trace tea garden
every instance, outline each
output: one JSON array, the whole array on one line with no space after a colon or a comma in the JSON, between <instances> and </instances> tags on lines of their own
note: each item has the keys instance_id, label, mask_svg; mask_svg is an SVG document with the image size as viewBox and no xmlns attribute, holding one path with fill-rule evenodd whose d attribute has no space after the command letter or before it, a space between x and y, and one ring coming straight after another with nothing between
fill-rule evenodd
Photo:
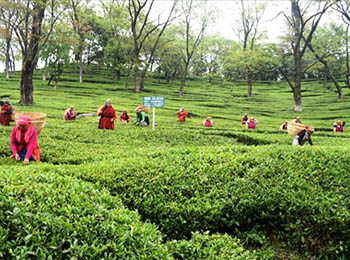
<instances>
[{"instance_id":1,"label":"tea garden","mask_svg":"<svg viewBox=\"0 0 350 260\"><path fill-rule=\"evenodd\" d=\"M332 133L332 124L336 118L350 123L349 108L350 91L346 89L344 99L339 101L331 86L327 89L318 81L305 81L303 87L303 112L299 115L303 123L313 125L316 130L313 136L314 146L292 147L292 137L279 129L280 124L297 116L292 111L292 94L286 82L256 82L251 100L246 98L245 82L222 82L219 78L210 83L201 79L191 79L185 89L184 97L178 97L178 81L167 85L162 80L148 78L144 92L137 94L124 88L125 80L113 81L107 71L97 70L86 78L85 83L79 84L75 73L66 73L55 91L43 81L38 70L35 79L35 106L21 107L16 103L19 98L19 77L14 77L7 81L0 76L0 93L2 97L8 96L18 110L43 112L47 114L46 125L39 137L42 162L26 165L10 160L10 128L0 127L0 257L4 259L247 259L331 259L350 259L350 135L345 127L345 134ZM165 96L166 107L157 111L156 131L149 127L137 127L132 124L117 124L115 131L97 130L98 119L94 117L80 118L74 122L64 122L63 117L64 110L73 104L79 113L96 112L103 104L105 99L110 98L119 114L125 107L135 120L133 109L142 102L142 96ZM243 112L260 120L256 131L248 131L239 123ZM184 106L190 115L185 125L176 121L177 111ZM210 115L215 123L213 129L204 129L201 122Z\"/></svg>"}]
</instances>

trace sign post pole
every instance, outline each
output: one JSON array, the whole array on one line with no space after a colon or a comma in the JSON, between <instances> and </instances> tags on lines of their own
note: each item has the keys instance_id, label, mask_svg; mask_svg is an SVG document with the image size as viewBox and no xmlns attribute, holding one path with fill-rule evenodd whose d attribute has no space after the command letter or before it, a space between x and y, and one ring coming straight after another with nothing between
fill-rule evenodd
<instances>
[{"instance_id":1,"label":"sign post pole","mask_svg":"<svg viewBox=\"0 0 350 260\"><path fill-rule=\"evenodd\" d=\"M153 111L152 124L152 128L154 131L155 127L155 107L153 107Z\"/></svg>"},{"instance_id":2,"label":"sign post pole","mask_svg":"<svg viewBox=\"0 0 350 260\"><path fill-rule=\"evenodd\" d=\"M155 128L155 108L158 107L164 107L165 105L165 97L161 96L162 97L153 96L155 97L152 96L148 97L143 97L143 105L144 107L153 108L152 126L153 131Z\"/></svg>"}]
</instances>

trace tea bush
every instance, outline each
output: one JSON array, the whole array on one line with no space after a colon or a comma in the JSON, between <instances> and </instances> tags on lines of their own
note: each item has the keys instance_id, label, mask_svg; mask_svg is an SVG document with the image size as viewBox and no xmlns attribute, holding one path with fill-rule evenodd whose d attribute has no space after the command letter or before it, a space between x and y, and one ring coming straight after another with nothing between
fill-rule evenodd
<instances>
[{"instance_id":1,"label":"tea bush","mask_svg":"<svg viewBox=\"0 0 350 260\"><path fill-rule=\"evenodd\" d=\"M12 171L2 169L0 173L0 221L1 225L0 234L0 258L11 259L9 258L26 259L32 258L39 259L102 259L130 258L139 259L171 259L165 246L161 244L162 238L160 233L150 224L141 223L137 213L125 209L119 199L110 195L106 190L94 185L67 177L62 177L41 171L22 171L18 170Z\"/></svg>"},{"instance_id":2,"label":"tea bush","mask_svg":"<svg viewBox=\"0 0 350 260\"><path fill-rule=\"evenodd\" d=\"M280 124L297 116L292 111L292 95L286 82L260 82L255 85L253 99L245 98L246 86L244 82L210 84L197 79L190 80L183 97L177 97L178 82L168 85L147 78L144 93L138 94L124 90L124 81L112 81L105 70L95 70L81 85L74 73L65 73L56 91L49 88L37 72L35 80L35 106L21 107L13 101L19 100L18 77L6 81L0 76L0 96L8 95L19 111L41 111L47 114L46 126L39 136L42 162L24 165L10 159L9 139L11 128L0 127L0 251L3 258L71 258L188 259L350 259L349 230L349 148L350 133L336 134L331 131L334 119L349 121L348 93L344 90L344 99L339 101L333 92L312 81L303 83L303 113L299 114L304 124L312 124L316 129L312 137L314 147L291 147L292 138L279 129ZM64 109L74 104L79 113L95 113L107 98L111 98L118 114L124 108L128 109L133 120L135 116L133 110L145 95L166 96L166 108L156 110L156 129L116 123L116 131L102 131L97 128L97 117L80 118L75 122L62 121ZM250 131L241 125L240 118L245 111L259 120L256 130ZM178 123L176 118L179 107L186 107L190 116L185 124ZM213 129L203 129L202 122L209 115L215 120Z\"/></svg>"},{"instance_id":3,"label":"tea bush","mask_svg":"<svg viewBox=\"0 0 350 260\"><path fill-rule=\"evenodd\" d=\"M212 235L206 234L194 233L191 240L172 241L167 243L169 250L176 259L196 260L199 259L211 259L244 260L252 260L257 259L255 255L249 251L245 251L241 245L240 241L231 237L227 235Z\"/></svg>"}]
</instances>

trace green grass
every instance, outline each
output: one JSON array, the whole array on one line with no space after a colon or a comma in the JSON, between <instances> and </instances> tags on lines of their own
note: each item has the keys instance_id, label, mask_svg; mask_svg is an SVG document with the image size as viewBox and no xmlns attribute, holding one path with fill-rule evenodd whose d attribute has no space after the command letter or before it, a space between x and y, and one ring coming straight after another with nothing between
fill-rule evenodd
<instances>
[{"instance_id":1,"label":"green grass","mask_svg":"<svg viewBox=\"0 0 350 260\"><path fill-rule=\"evenodd\" d=\"M253 89L253 98L247 100L245 82L221 83L219 79L212 85L203 80L189 80L183 97L178 96L178 82L168 85L151 78L147 79L144 92L137 94L130 90L124 92L124 80L116 81L105 70L97 70L85 77L85 83L79 84L76 73L66 73L55 91L44 82L38 72L35 78L35 106L21 107L15 102L19 99L19 76L8 81L0 76L0 96L9 96L19 111L38 111L47 113L46 125L39 137L42 162L25 165L10 160L9 139L11 128L0 127L0 210L0 255L6 259L17 255L23 259L29 258L94 257L140 259L307 259L314 256L318 259L348 259L350 255L350 225L349 180L350 164L349 133L337 134L332 132L333 121L337 118L349 123L349 91L345 89L344 100L338 100L335 91L324 88L322 82L308 81L303 84L303 112L299 115L303 123L313 125L316 129L313 137L314 147L291 147L292 137L279 130L280 123L294 118L292 94L286 82L257 82ZM148 95L166 97L166 108L156 108L156 131L148 127L139 128L132 125L116 124L116 131L104 131L97 129L98 118L84 118L71 123L62 121L64 110L74 104L78 113L96 112L107 98L111 98L118 114L126 107L134 120L133 109ZM244 112L260 121L255 131L248 131L239 122ZM191 116L185 124L178 124L176 115L180 107L185 107ZM213 129L204 129L201 122L210 115L215 123ZM61 228L73 219L77 221L67 232L60 232ZM77 209L76 212L64 212L64 207ZM118 214L124 214L125 221L120 222ZM130 236L130 229L137 234ZM14 208L18 215L13 217ZM43 238L50 233L50 239Z\"/></svg>"}]
</instances>

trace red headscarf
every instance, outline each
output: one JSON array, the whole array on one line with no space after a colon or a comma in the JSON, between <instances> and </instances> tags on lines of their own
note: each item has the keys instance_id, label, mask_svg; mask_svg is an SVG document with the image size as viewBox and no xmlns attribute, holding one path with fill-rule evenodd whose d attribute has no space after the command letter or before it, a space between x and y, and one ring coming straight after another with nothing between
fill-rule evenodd
<instances>
[{"instance_id":1,"label":"red headscarf","mask_svg":"<svg viewBox=\"0 0 350 260\"><path fill-rule=\"evenodd\" d=\"M28 143L33 134L33 127L31 123L31 118L27 117L29 116L22 116L24 115L20 116L17 122L16 131L16 139L19 143L21 140L21 130L19 126L22 125L26 126L26 130L24 135L24 139L26 143Z\"/></svg>"}]
</instances>

